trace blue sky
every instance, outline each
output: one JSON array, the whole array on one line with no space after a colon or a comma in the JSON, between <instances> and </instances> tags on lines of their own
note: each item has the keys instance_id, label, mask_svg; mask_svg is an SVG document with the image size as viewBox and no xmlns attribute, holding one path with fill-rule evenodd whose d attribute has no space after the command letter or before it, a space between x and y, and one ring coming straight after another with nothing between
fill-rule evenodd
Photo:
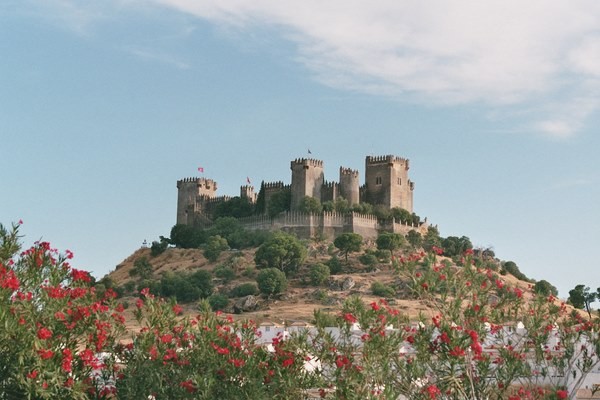
<instances>
[{"instance_id":1,"label":"blue sky","mask_svg":"<svg viewBox=\"0 0 600 400\"><path fill-rule=\"evenodd\" d=\"M515 261L527 276L552 282L564 298L577 283L600 287L596 255L600 236L599 144L600 57L600 4L594 1L550 2L493 1L474 4L462 1L384 1L376 3L356 1L216 1L186 0L81 2L65 0L7 1L0 5L0 183L0 223L7 225L22 218L26 244L41 238L75 253L75 265L102 277L147 240L168 235L176 216L176 180L197 175L198 166L219 183L219 194L237 195L247 176L257 185L263 180L290 180L289 160L308 155L325 161L326 179L335 180L340 165L364 171L364 156L394 154L410 159L416 213L439 226L442 236L468 236L476 246L492 247L501 259Z\"/></svg>"}]
</instances>

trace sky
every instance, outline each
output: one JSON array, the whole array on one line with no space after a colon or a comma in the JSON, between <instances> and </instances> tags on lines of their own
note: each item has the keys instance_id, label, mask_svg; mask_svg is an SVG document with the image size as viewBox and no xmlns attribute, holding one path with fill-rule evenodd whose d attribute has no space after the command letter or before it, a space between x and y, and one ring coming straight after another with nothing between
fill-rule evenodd
<instances>
[{"instance_id":1,"label":"sky","mask_svg":"<svg viewBox=\"0 0 600 400\"><path fill-rule=\"evenodd\" d=\"M597 256L600 221L600 134L600 3L596 1L498 0L475 2L460 0L430 1L397 0L373 2L356 1L174 0L108 0L95 2L63 0L4 0L0 7L0 222L5 226L21 220L24 245L41 239L75 253L74 266L102 277L143 244L168 235L176 220L177 180L200 175L217 181L220 195L237 195L248 177L257 188L262 180L290 182L290 160L308 156L323 160L326 180L337 180L340 165L359 170L363 178L365 156L392 154L410 159L410 177L415 183L414 212L438 227L442 236L468 236L476 247L492 248L500 259L514 261L528 277L553 283L564 299L576 284L600 287Z\"/></svg>"}]
</instances>

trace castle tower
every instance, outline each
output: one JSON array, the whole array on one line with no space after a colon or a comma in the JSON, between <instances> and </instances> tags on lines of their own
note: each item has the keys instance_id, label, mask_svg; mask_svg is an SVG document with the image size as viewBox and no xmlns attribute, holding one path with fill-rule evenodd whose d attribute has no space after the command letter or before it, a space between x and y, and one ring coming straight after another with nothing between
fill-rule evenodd
<instances>
[{"instance_id":1,"label":"castle tower","mask_svg":"<svg viewBox=\"0 0 600 400\"><path fill-rule=\"evenodd\" d=\"M291 186L291 209L294 210L298 209L301 200L306 196L313 197L321 201L321 191L324 181L323 162L319 160L301 158L303 159L297 159L291 162L292 177Z\"/></svg>"},{"instance_id":2,"label":"castle tower","mask_svg":"<svg viewBox=\"0 0 600 400\"><path fill-rule=\"evenodd\" d=\"M257 194L254 191L254 187L250 185L244 185L240 187L240 196L241 198L245 198L249 201L248 202L253 204L256 203L257 198Z\"/></svg>"},{"instance_id":3,"label":"castle tower","mask_svg":"<svg viewBox=\"0 0 600 400\"><path fill-rule=\"evenodd\" d=\"M339 195L348 201L350 206L355 204L359 204L360 200L359 191L359 174L357 170L353 170L349 168L340 167L339 188Z\"/></svg>"},{"instance_id":4,"label":"castle tower","mask_svg":"<svg viewBox=\"0 0 600 400\"><path fill-rule=\"evenodd\" d=\"M191 224L193 220L193 213L199 211L201 206L198 201L201 197L214 198L217 188L217 184L213 179L199 178L186 178L177 181L178 194L177 213L177 224Z\"/></svg>"},{"instance_id":5,"label":"castle tower","mask_svg":"<svg viewBox=\"0 0 600 400\"><path fill-rule=\"evenodd\" d=\"M391 155L384 156L366 156L365 181L365 200L375 205L382 205L388 208L401 207L413 213L413 197L414 183L408 179L409 160Z\"/></svg>"}]
</instances>

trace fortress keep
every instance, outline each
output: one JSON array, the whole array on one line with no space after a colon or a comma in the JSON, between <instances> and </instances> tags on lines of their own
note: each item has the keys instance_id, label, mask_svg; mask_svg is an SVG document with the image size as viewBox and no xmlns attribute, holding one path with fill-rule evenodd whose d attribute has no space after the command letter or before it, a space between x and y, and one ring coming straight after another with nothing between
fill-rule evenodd
<instances>
[{"instance_id":1,"label":"fortress keep","mask_svg":"<svg viewBox=\"0 0 600 400\"><path fill-rule=\"evenodd\" d=\"M383 156L367 156L365 160L365 182L361 187L358 170L343 167L339 168L339 182L327 182L324 178L324 166L323 161L310 158L301 158L290 161L291 184L287 185L282 182L262 182L259 193L255 193L253 185L245 185L240 188L240 197L257 206L258 211L257 215L240 219L249 229L274 229L293 230L303 236L321 233L334 236L342 232L352 232L361 231L364 236L375 236L379 230L394 230L401 229L381 226L373 216L353 213L342 215L335 213L324 213L320 215L303 214L299 212L303 199L307 197L316 199L321 203L342 198L348 201L349 205L367 203L389 209L402 208L412 213L414 184L408 177L409 160L391 155ZM214 211L219 204L232 199L230 196L216 196L217 184L214 180L205 178L185 178L177 182L178 193L177 216L177 224L208 226L211 222ZM269 217L266 212L272 200L279 194L289 194L289 212Z\"/></svg>"}]
</instances>

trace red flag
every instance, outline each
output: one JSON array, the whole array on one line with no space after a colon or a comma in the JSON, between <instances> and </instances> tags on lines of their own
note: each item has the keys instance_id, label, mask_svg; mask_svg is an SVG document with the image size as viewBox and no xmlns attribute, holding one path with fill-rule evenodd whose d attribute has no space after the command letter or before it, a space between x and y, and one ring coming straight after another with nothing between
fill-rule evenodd
<instances>
[{"instance_id":1,"label":"red flag","mask_svg":"<svg viewBox=\"0 0 600 400\"><path fill-rule=\"evenodd\" d=\"M201 173L204 173L204 168L202 167L198 167L198 171Z\"/></svg>"}]
</instances>

